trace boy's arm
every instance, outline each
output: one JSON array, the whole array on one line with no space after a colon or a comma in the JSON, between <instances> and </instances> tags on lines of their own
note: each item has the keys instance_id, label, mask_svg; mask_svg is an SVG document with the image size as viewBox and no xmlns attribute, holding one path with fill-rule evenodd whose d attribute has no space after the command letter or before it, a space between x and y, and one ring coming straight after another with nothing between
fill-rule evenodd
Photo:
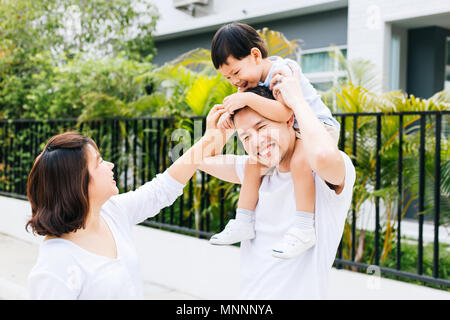
<instances>
[{"instance_id":1,"label":"boy's arm","mask_svg":"<svg viewBox=\"0 0 450 320\"><path fill-rule=\"evenodd\" d=\"M289 120L292 115L292 110L280 102L279 101L270 99L263 97L251 92L248 92L248 97L246 98L248 102L247 103L248 106L263 116L271 120L279 122L284 122Z\"/></svg>"},{"instance_id":2,"label":"boy's arm","mask_svg":"<svg viewBox=\"0 0 450 320\"><path fill-rule=\"evenodd\" d=\"M263 116L271 120L281 122L288 121L292 115L292 110L288 107L281 103L281 102L263 97L252 92L239 92L229 96L224 99L223 104L228 113L232 113L236 110L248 106Z\"/></svg>"}]
</instances>

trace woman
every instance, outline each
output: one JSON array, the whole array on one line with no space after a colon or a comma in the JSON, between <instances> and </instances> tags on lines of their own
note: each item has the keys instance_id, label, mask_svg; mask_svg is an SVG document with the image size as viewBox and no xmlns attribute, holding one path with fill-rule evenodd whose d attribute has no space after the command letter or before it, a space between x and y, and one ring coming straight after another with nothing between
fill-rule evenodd
<instances>
[{"instance_id":1,"label":"woman","mask_svg":"<svg viewBox=\"0 0 450 320\"><path fill-rule=\"evenodd\" d=\"M102 159L94 141L75 132L70 132L58 135L49 140L44 150L36 159L28 179L28 196L32 209L32 217L27 224L35 233L46 236L40 248L38 259L29 276L28 283L30 298L35 299L143 299L138 259L131 235L131 227L156 214L163 208L173 203L182 192L184 185L193 175L203 158L210 156L221 151L226 141L223 131L217 129L217 120L224 111L222 106L214 106L208 115L205 135L164 172L136 190L119 195L113 176L113 164Z\"/></svg>"}]
</instances>

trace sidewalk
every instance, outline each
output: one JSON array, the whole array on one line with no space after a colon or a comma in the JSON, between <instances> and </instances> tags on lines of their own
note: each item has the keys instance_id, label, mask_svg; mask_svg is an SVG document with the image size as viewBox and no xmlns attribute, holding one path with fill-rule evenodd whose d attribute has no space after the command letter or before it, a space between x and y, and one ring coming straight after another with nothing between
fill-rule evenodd
<instances>
[{"instance_id":1,"label":"sidewalk","mask_svg":"<svg viewBox=\"0 0 450 320\"><path fill-rule=\"evenodd\" d=\"M0 251L2 259L0 265L0 300L9 300L28 299L27 288L26 290L27 281L27 277L37 258L39 245L14 238L10 236L0 233ZM187 300L198 299L197 297L157 284L146 281L144 281L144 298L150 300Z\"/></svg>"},{"instance_id":2,"label":"sidewalk","mask_svg":"<svg viewBox=\"0 0 450 320\"><path fill-rule=\"evenodd\" d=\"M144 298L157 300L170 299L209 299L228 300L237 299L239 292L240 249L233 246L211 246L207 240L142 226L134 226L132 231L134 243L140 260L144 290ZM27 299L27 277L36 260L42 237L38 237L26 232L24 227L31 209L29 202L0 196L0 299ZM330 275L329 299L344 300L394 300L401 299L416 300L437 299L450 300L450 292L381 277L375 273L373 275L332 268Z\"/></svg>"},{"instance_id":3,"label":"sidewalk","mask_svg":"<svg viewBox=\"0 0 450 320\"><path fill-rule=\"evenodd\" d=\"M329 299L336 299L350 300L381 299L437 299L450 300L450 293L442 290L438 290L382 278L373 278L367 275L343 270L337 270L333 268L330 281L330 287ZM38 254L38 244L25 241L0 233L0 252L2 259L0 266L0 300L5 299L9 300L28 299L26 286L28 274L35 262ZM155 283L148 281L144 281L144 299L153 300L198 300L203 298Z\"/></svg>"}]
</instances>

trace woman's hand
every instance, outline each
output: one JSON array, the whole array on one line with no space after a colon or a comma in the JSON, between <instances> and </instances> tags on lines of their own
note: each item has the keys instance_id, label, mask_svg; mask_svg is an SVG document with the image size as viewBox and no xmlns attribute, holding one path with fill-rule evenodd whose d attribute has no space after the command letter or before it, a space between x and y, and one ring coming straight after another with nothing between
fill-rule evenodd
<instances>
[{"instance_id":1,"label":"woman's hand","mask_svg":"<svg viewBox=\"0 0 450 320\"><path fill-rule=\"evenodd\" d=\"M205 134L209 131L207 130L219 129L218 125L218 121L221 116L226 112L225 107L222 105L218 104L218 105L213 106L210 110L206 118L206 130Z\"/></svg>"},{"instance_id":2,"label":"woman's hand","mask_svg":"<svg viewBox=\"0 0 450 320\"><path fill-rule=\"evenodd\" d=\"M223 119L227 114L225 109L223 105L215 105L210 111L206 119L206 129L205 133L203 137L209 144L213 144L213 149L208 148L208 150L215 150L209 155L212 156L221 151L226 142L228 137L231 136L234 130L225 130L228 129L233 129L233 127L228 128L224 126L219 119ZM228 117L228 121L232 122L231 121Z\"/></svg>"},{"instance_id":3,"label":"woman's hand","mask_svg":"<svg viewBox=\"0 0 450 320\"><path fill-rule=\"evenodd\" d=\"M231 121L231 116L227 111L220 116L218 123L218 128L221 129L234 129L234 125L232 119Z\"/></svg>"}]
</instances>

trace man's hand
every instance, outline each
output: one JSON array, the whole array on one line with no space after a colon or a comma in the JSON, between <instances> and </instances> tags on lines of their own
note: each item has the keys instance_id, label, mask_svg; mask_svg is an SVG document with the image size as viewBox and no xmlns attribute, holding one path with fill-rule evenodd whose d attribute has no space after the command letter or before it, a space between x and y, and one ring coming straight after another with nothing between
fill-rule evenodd
<instances>
[{"instance_id":1,"label":"man's hand","mask_svg":"<svg viewBox=\"0 0 450 320\"><path fill-rule=\"evenodd\" d=\"M230 95L226 97L223 101L223 105L226 111L231 114L234 113L235 110L240 109L248 105L248 95L252 93L244 92L239 92Z\"/></svg>"},{"instance_id":2,"label":"man's hand","mask_svg":"<svg viewBox=\"0 0 450 320\"><path fill-rule=\"evenodd\" d=\"M287 106L292 109L296 105L300 102L304 100L302 91L299 80L300 76L300 71L293 64L288 64L290 72L285 69L279 69L274 72L270 85L270 89L273 90L273 94L277 101L281 102Z\"/></svg>"}]
</instances>

